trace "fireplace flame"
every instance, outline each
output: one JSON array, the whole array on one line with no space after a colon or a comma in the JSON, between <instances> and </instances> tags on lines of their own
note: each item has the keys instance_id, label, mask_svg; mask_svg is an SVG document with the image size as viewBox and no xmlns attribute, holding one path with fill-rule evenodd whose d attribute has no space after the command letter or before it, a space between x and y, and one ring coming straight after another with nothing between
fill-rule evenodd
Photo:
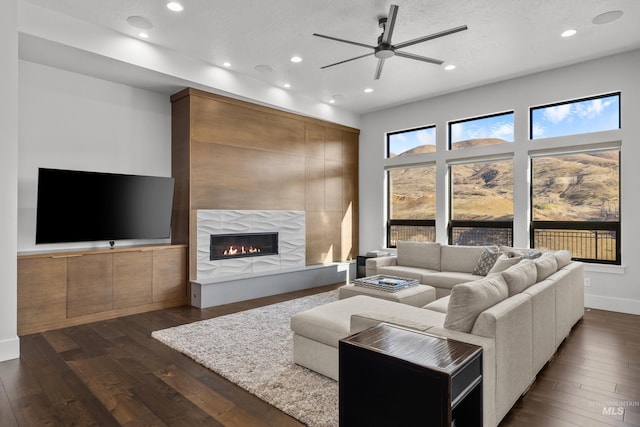
<instances>
[{"instance_id":1,"label":"fireplace flame","mask_svg":"<svg viewBox=\"0 0 640 427\"><path fill-rule=\"evenodd\" d=\"M259 253L262 251L258 248L254 248L252 245L247 248L243 245L239 247L231 245L226 249L224 250L223 255L228 256L238 255L245 254L250 254Z\"/></svg>"}]
</instances>

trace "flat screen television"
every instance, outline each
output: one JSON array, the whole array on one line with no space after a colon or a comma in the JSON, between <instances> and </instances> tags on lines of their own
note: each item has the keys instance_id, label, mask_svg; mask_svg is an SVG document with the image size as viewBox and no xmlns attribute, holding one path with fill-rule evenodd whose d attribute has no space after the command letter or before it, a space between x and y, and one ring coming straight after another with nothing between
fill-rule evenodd
<instances>
[{"instance_id":1,"label":"flat screen television","mask_svg":"<svg viewBox=\"0 0 640 427\"><path fill-rule=\"evenodd\" d=\"M38 180L36 231L36 244L90 241L108 241L113 245L114 240L166 238L170 236L174 185L174 178L149 176L116 174L70 170L39 168Z\"/></svg>"}]
</instances>

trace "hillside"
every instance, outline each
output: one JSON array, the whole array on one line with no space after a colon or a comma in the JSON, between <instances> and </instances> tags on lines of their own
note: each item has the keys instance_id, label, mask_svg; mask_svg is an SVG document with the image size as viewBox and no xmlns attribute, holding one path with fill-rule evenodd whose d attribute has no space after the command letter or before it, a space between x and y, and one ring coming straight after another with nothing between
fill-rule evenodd
<instances>
[{"instance_id":1,"label":"hillside","mask_svg":"<svg viewBox=\"0 0 640 427\"><path fill-rule=\"evenodd\" d=\"M599 153L581 153L545 158L535 158L533 164L533 216L535 220L559 220L604 221L619 219L618 152ZM452 186L454 191L453 206L455 220L507 220L513 218L513 170L511 161L454 165ZM393 170L392 219L435 219L435 177L433 168ZM436 147L418 147L403 154L428 152ZM478 141L480 146L496 142L487 139ZM472 146L471 141L463 141L464 146Z\"/></svg>"}]
</instances>

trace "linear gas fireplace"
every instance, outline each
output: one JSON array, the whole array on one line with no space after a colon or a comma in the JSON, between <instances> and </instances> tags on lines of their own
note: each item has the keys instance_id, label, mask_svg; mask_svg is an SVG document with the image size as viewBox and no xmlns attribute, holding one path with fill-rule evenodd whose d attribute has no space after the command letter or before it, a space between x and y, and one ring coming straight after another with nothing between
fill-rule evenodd
<instances>
[{"instance_id":1,"label":"linear gas fireplace","mask_svg":"<svg viewBox=\"0 0 640 427\"><path fill-rule=\"evenodd\" d=\"M278 254L278 232L262 232L260 233L219 234L210 234L210 261L237 258L276 255Z\"/></svg>"}]
</instances>

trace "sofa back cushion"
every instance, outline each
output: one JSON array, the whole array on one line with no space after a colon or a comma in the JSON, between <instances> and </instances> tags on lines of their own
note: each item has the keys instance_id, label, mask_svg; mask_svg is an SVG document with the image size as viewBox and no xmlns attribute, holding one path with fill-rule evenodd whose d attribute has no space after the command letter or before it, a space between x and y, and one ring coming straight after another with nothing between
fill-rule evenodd
<instances>
[{"instance_id":1,"label":"sofa back cushion","mask_svg":"<svg viewBox=\"0 0 640 427\"><path fill-rule=\"evenodd\" d=\"M445 328L462 332L470 332L479 314L508 297L508 287L502 275L496 274L471 282L464 283L454 286L450 295L447 311L444 324Z\"/></svg>"},{"instance_id":2,"label":"sofa back cushion","mask_svg":"<svg viewBox=\"0 0 640 427\"><path fill-rule=\"evenodd\" d=\"M397 244L397 265L404 266L424 268L432 270L440 271L440 247L441 247L440 243L422 242L398 241Z\"/></svg>"},{"instance_id":3,"label":"sofa back cushion","mask_svg":"<svg viewBox=\"0 0 640 427\"><path fill-rule=\"evenodd\" d=\"M537 280L537 270L535 264L530 259L524 259L515 265L502 272L502 275L506 282L508 289L508 295L512 296L521 292L538 281Z\"/></svg>"},{"instance_id":4,"label":"sofa back cushion","mask_svg":"<svg viewBox=\"0 0 640 427\"><path fill-rule=\"evenodd\" d=\"M484 249L482 246L467 246L445 245L441 247L441 266L440 271L472 273Z\"/></svg>"},{"instance_id":5,"label":"sofa back cushion","mask_svg":"<svg viewBox=\"0 0 640 427\"><path fill-rule=\"evenodd\" d=\"M571 258L572 256L570 251L566 250L559 250L554 252L554 255L556 259L557 264L557 268L560 269L564 267L570 263L571 262Z\"/></svg>"},{"instance_id":6,"label":"sofa back cushion","mask_svg":"<svg viewBox=\"0 0 640 427\"><path fill-rule=\"evenodd\" d=\"M496 261L491 269L488 274L495 273L499 273L504 271L520 262L523 258L520 256L514 256L510 257L506 254L503 253Z\"/></svg>"},{"instance_id":7,"label":"sofa back cushion","mask_svg":"<svg viewBox=\"0 0 640 427\"><path fill-rule=\"evenodd\" d=\"M532 261L536 267L537 275L536 282L541 282L549 276L557 271L558 267L555 255L551 252L547 252L540 257Z\"/></svg>"}]
</instances>

